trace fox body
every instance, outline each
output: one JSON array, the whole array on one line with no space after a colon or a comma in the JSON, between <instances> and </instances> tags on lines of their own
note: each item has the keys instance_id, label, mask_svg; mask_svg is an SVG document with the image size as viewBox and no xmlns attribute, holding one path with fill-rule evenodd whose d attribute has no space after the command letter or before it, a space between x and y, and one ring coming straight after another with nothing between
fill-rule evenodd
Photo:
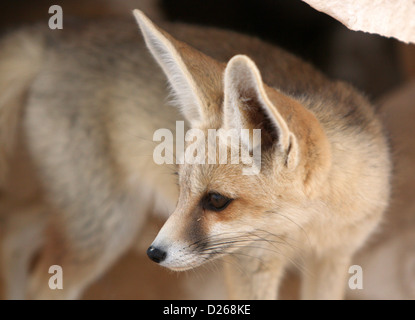
<instances>
[{"instance_id":1,"label":"fox body","mask_svg":"<svg viewBox=\"0 0 415 320\"><path fill-rule=\"evenodd\" d=\"M343 296L347 272L353 254L376 228L388 203L390 166L387 142L375 110L363 96L347 84L329 79L301 60L278 48L257 39L222 30L181 25L165 25L166 33L136 9L135 15L145 40L141 38L136 24L120 21L65 24L63 31L52 31L41 26L16 31L3 39L0 50L0 163L1 183L2 258L9 298L76 298L126 250L132 245L149 212L172 213L148 250L151 259L173 270L187 270L219 257L224 257L230 298L277 298L279 281L288 265L295 264L303 270L302 297L307 298L339 298ZM209 145L208 129L261 129L260 146L249 140L239 140L249 149L261 147L261 171L252 175L243 175L244 164L221 163L158 165L153 161L153 133L162 127L174 131L176 122L185 119L189 126L207 133L199 148ZM64 290L49 290L47 269L52 265L60 265L65 272ZM166 75L169 81L174 108L166 104ZM35 252L40 252L30 273L28 264Z\"/></svg>"}]
</instances>

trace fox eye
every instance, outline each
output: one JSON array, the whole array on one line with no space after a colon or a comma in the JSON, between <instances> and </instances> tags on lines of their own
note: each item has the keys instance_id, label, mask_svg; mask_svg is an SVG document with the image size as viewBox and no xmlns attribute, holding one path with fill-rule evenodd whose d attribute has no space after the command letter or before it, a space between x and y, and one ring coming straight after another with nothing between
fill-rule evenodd
<instances>
[{"instance_id":1,"label":"fox eye","mask_svg":"<svg viewBox=\"0 0 415 320\"><path fill-rule=\"evenodd\" d=\"M213 211L221 211L225 209L230 203L233 199L228 198L218 193L208 193L210 194L206 195L202 204L204 209L210 210Z\"/></svg>"}]
</instances>

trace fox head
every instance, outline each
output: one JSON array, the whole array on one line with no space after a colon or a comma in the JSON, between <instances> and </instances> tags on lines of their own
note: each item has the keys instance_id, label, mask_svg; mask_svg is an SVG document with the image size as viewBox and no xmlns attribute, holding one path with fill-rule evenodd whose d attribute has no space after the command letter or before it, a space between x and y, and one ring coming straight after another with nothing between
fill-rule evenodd
<instances>
[{"instance_id":1,"label":"fox head","mask_svg":"<svg viewBox=\"0 0 415 320\"><path fill-rule=\"evenodd\" d=\"M263 83L260 72L253 61L245 55L236 55L226 63L219 62L184 43L177 40L156 26L140 10L135 10L134 14L150 51L168 78L176 102L191 128L196 128L205 133L205 140L199 140L200 145L192 146L196 151L206 147L216 148L208 138L210 129L243 131L240 129L260 129L261 137L259 142L242 135L239 140L242 147L252 153L255 148L260 148L260 170L254 174L244 174L245 163L225 163L206 160L204 164L191 164L186 162L178 167L180 193L176 209L162 228L147 252L150 258L161 265L177 271L193 268L217 257L234 252L248 246L255 241L268 241L271 235L281 236L298 232L298 226L309 222L316 213L310 210L310 204L317 195L327 176L330 166L330 150L327 138L316 117L295 99Z\"/></svg>"}]
</instances>

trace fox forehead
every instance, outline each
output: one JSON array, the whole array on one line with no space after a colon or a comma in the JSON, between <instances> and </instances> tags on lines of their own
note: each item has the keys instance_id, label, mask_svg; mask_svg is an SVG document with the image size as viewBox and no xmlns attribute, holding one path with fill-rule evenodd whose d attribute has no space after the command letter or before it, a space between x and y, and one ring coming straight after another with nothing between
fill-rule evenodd
<instances>
[{"instance_id":1,"label":"fox forehead","mask_svg":"<svg viewBox=\"0 0 415 320\"><path fill-rule=\"evenodd\" d=\"M193 164L185 164L180 166L179 173L179 184L181 191L189 194L190 195L198 195L209 192L217 192L231 198L237 197L240 192L238 189L238 185L236 182L241 175L242 170L236 165L228 164L207 164L203 165Z\"/></svg>"},{"instance_id":2,"label":"fox forehead","mask_svg":"<svg viewBox=\"0 0 415 320\"><path fill-rule=\"evenodd\" d=\"M226 184L227 191L223 194L231 197L236 196L239 184L248 183L255 186L262 179L264 175L271 175L274 168L273 161L272 150L259 151L260 169L257 173L250 175L245 175L244 170L253 166L253 152L248 150L238 142L239 136L234 140L225 134L225 138L218 133L214 135L210 135L209 130L215 130L219 132L224 128L214 129L206 128L200 129L200 134L204 138L192 137L189 140L186 134L186 144L184 149L184 153L181 157L182 161L178 166L179 183L181 186L186 185L191 185L192 192L199 193L211 190L220 191ZM198 158L196 162L188 161L189 158L194 159ZM248 162L246 160L246 154L250 158Z\"/></svg>"}]
</instances>

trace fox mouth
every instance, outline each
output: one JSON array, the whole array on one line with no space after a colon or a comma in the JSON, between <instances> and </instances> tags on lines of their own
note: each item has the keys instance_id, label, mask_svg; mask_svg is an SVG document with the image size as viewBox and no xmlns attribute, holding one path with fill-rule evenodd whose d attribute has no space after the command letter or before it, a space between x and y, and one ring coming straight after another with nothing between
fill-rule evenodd
<instances>
[{"instance_id":1,"label":"fox mouth","mask_svg":"<svg viewBox=\"0 0 415 320\"><path fill-rule=\"evenodd\" d=\"M177 266L171 265L166 264L168 263L161 263L160 265L169 269L173 271L179 272L186 271L196 268L219 258L226 255L226 253L216 252L214 253L206 254L202 254L198 253L199 258L195 261L189 262L184 265Z\"/></svg>"},{"instance_id":2,"label":"fox mouth","mask_svg":"<svg viewBox=\"0 0 415 320\"><path fill-rule=\"evenodd\" d=\"M225 256L234 254L239 249L250 245L251 242L257 240L265 241L266 239L250 233L238 233L232 232L225 235L215 236L210 236L188 244L177 242L165 244L168 241L156 241L152 244L147 252L150 258L161 266L171 270L180 272L196 268L204 264ZM159 253L155 256L155 252Z\"/></svg>"},{"instance_id":3,"label":"fox mouth","mask_svg":"<svg viewBox=\"0 0 415 320\"><path fill-rule=\"evenodd\" d=\"M196 248L192 248L191 247L192 251L187 251L188 247L185 250L184 248L175 253L167 254L167 258L163 261L159 263L161 267L162 266L174 271L180 272L189 270L193 269L217 259L218 258L227 254L226 248L230 246L227 245L217 249L217 247L213 250L206 245Z\"/></svg>"},{"instance_id":4,"label":"fox mouth","mask_svg":"<svg viewBox=\"0 0 415 320\"><path fill-rule=\"evenodd\" d=\"M171 270L179 272L193 269L205 264L211 262L227 255L234 251L237 248L232 248L232 244L222 244L221 246L217 246L217 244L201 243L195 248L195 252L189 253L190 259L184 265L174 266L172 262L171 264L165 263L161 263L162 266L166 267ZM179 260L187 260L180 256Z\"/></svg>"},{"instance_id":5,"label":"fox mouth","mask_svg":"<svg viewBox=\"0 0 415 320\"><path fill-rule=\"evenodd\" d=\"M160 263L160 265L169 269L173 271L177 271L178 272L190 270L200 266L206 263L207 262L212 260L212 257L205 257L202 255L198 253L191 253L187 255L185 254L179 257L173 258Z\"/></svg>"},{"instance_id":6,"label":"fox mouth","mask_svg":"<svg viewBox=\"0 0 415 320\"><path fill-rule=\"evenodd\" d=\"M166 267L171 270L177 272L181 272L190 270L198 267L204 264L207 261L202 261L204 262L192 264L187 266L178 267L170 266L168 267L167 265Z\"/></svg>"}]
</instances>

